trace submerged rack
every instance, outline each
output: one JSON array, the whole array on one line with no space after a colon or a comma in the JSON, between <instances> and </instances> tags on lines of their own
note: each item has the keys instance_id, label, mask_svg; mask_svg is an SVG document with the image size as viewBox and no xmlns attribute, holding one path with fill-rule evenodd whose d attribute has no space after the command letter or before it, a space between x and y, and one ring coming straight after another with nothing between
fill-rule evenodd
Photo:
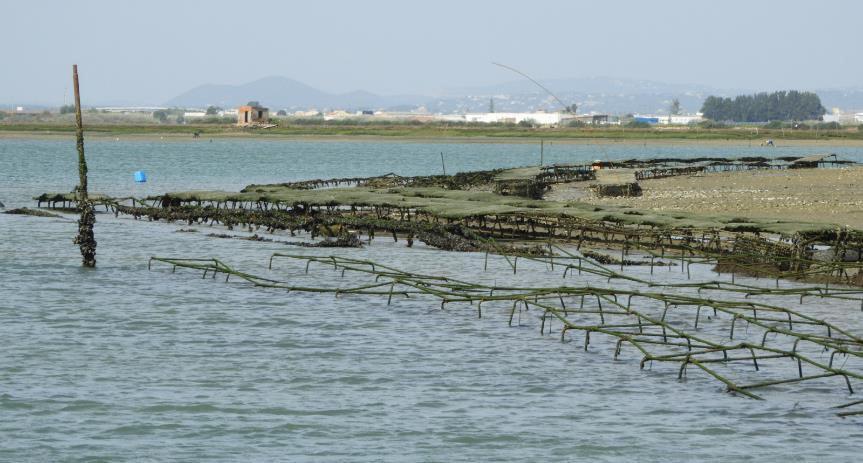
<instances>
[{"instance_id":1,"label":"submerged rack","mask_svg":"<svg viewBox=\"0 0 863 463\"><path fill-rule=\"evenodd\" d=\"M608 278L626 278L635 283L647 283L645 290L574 286L532 287L482 284L443 276L409 272L373 261L336 256L316 256L274 253L269 260L269 269L278 258L302 262L308 274L312 265L328 267L344 276L346 272L364 274L371 279L370 283L346 287L309 287L238 271L218 259L151 258L150 263L164 263L172 267L203 270L203 277L224 275L226 280L235 277L259 287L299 292L331 293L335 296L356 295L386 297L388 305L398 298L430 298L439 302L441 309L467 303L482 318L484 309L501 308L508 314L508 324L518 324L523 313L535 311L540 320L539 330L543 334L552 333L552 323L558 324L562 341L571 333L582 333L585 351L589 349L592 338L605 337L613 342L613 359L621 358L625 344L639 352L641 369L654 362L676 364L679 378L685 377L689 368L694 367L723 384L728 392L756 399L762 399L755 391L778 385L788 385L837 377L848 393L854 393L854 382L863 380L863 339L844 328L788 308L754 301L705 298L698 296L653 291L654 286L670 289L691 288L696 284L679 285L671 284L657 285L613 271L583 256L574 254L529 258L554 266L554 258L565 272L590 272ZM798 295L802 297L833 297L843 299L861 299L860 291L806 287L777 289L704 281L701 289L753 295ZM764 366L781 359L794 361L793 375L786 369L778 376L756 379L733 365L748 364L750 373L760 373ZM702 330L705 323L713 325L713 335ZM515 271L518 257L506 258ZM738 340L743 329L748 332L744 340ZM728 333L724 339L716 337L721 332ZM837 358L843 358L843 365L838 367Z\"/></svg>"}]
</instances>

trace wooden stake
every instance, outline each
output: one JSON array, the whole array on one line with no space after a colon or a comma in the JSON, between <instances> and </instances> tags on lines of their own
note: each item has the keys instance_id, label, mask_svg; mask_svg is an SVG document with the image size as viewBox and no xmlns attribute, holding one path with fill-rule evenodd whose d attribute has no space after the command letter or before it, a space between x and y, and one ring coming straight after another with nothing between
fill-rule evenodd
<instances>
[{"instance_id":1,"label":"wooden stake","mask_svg":"<svg viewBox=\"0 0 863 463\"><path fill-rule=\"evenodd\" d=\"M82 258L82 266L87 267L96 267L96 241L94 237L93 228L95 221L95 216L93 206L88 197L87 165L85 157L84 146L83 128L77 65L73 65L73 82L76 113L76 142L78 157L79 184L76 189L77 197L77 203L80 214L78 235L74 242L79 245Z\"/></svg>"},{"instance_id":2,"label":"wooden stake","mask_svg":"<svg viewBox=\"0 0 863 463\"><path fill-rule=\"evenodd\" d=\"M543 166L544 162L544 140L541 140L540 162L540 166Z\"/></svg>"}]
</instances>

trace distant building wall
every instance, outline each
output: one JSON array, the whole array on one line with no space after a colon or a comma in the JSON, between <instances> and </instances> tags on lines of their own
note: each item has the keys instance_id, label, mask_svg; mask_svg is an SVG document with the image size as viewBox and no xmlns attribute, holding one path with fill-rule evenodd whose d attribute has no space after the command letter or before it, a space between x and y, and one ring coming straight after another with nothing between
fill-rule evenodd
<instances>
[{"instance_id":1,"label":"distant building wall","mask_svg":"<svg viewBox=\"0 0 863 463\"><path fill-rule=\"evenodd\" d=\"M634 120L638 122L645 122L650 124L667 125L688 125L688 124L701 122L704 118L700 113L695 115L673 115L669 116L667 115L663 116L659 115L635 115Z\"/></svg>"},{"instance_id":2,"label":"distant building wall","mask_svg":"<svg viewBox=\"0 0 863 463\"><path fill-rule=\"evenodd\" d=\"M693 123L697 123L703 121L703 116L699 114L694 115L674 115L670 116L670 124L675 125L687 125Z\"/></svg>"},{"instance_id":3,"label":"distant building wall","mask_svg":"<svg viewBox=\"0 0 863 463\"><path fill-rule=\"evenodd\" d=\"M242 106L237 109L237 125L240 126L250 126L249 125L265 123L269 120L269 112L268 108L257 106L250 106Z\"/></svg>"},{"instance_id":4,"label":"distant building wall","mask_svg":"<svg viewBox=\"0 0 863 463\"><path fill-rule=\"evenodd\" d=\"M561 113L547 113L543 112L527 113L499 113L471 113L463 115L466 122L491 123L513 123L517 124L526 121L531 121L539 125L553 125L561 123Z\"/></svg>"},{"instance_id":5,"label":"distant building wall","mask_svg":"<svg viewBox=\"0 0 863 463\"><path fill-rule=\"evenodd\" d=\"M564 124L571 123L575 121L589 125L606 125L614 123L609 115L605 114L585 114L577 115L569 113L561 115L561 122Z\"/></svg>"},{"instance_id":6,"label":"distant building wall","mask_svg":"<svg viewBox=\"0 0 863 463\"><path fill-rule=\"evenodd\" d=\"M143 107L100 107L96 108L99 112L116 113L151 113L155 111L166 110L169 108L165 107Z\"/></svg>"}]
</instances>

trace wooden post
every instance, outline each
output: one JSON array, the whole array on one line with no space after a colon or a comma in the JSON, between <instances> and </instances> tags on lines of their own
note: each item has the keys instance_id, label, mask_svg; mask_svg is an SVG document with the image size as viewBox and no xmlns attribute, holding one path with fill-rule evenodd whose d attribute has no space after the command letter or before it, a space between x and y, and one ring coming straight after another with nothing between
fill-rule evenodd
<instances>
[{"instance_id":1,"label":"wooden post","mask_svg":"<svg viewBox=\"0 0 863 463\"><path fill-rule=\"evenodd\" d=\"M444 160L444 156L443 152L440 153L442 165L443 175L446 176L445 164Z\"/></svg>"},{"instance_id":2,"label":"wooden post","mask_svg":"<svg viewBox=\"0 0 863 463\"><path fill-rule=\"evenodd\" d=\"M95 221L95 216L93 206L88 197L87 167L84 149L83 128L77 65L73 65L73 82L76 113L76 143L78 155L79 184L76 189L77 203L80 214L78 235L74 242L79 245L82 258L82 266L87 267L96 267L96 241L94 237L93 228Z\"/></svg>"},{"instance_id":3,"label":"wooden post","mask_svg":"<svg viewBox=\"0 0 863 463\"><path fill-rule=\"evenodd\" d=\"M78 156L79 178L79 183L77 192L79 200L88 200L87 168L84 151L82 115L81 109L80 98L79 83L77 69L77 65L73 65L73 84L76 113L76 143Z\"/></svg>"},{"instance_id":4,"label":"wooden post","mask_svg":"<svg viewBox=\"0 0 863 463\"><path fill-rule=\"evenodd\" d=\"M541 140L540 160L540 166L543 166L544 162L544 140Z\"/></svg>"}]
</instances>

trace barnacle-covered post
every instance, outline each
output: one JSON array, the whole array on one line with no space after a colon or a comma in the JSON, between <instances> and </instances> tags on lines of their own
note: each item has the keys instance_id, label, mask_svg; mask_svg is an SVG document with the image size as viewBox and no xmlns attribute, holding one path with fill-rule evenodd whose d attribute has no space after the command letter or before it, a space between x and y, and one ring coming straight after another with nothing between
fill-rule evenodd
<instances>
[{"instance_id":1,"label":"barnacle-covered post","mask_svg":"<svg viewBox=\"0 0 863 463\"><path fill-rule=\"evenodd\" d=\"M94 235L93 229L95 222L95 218L93 206L88 197L87 167L84 150L83 128L77 65L73 65L73 81L76 115L76 141L78 156L79 184L76 190L78 207L80 214L78 234L74 242L79 245L82 258L82 266L87 267L96 267L96 248L97 244Z\"/></svg>"}]
</instances>

